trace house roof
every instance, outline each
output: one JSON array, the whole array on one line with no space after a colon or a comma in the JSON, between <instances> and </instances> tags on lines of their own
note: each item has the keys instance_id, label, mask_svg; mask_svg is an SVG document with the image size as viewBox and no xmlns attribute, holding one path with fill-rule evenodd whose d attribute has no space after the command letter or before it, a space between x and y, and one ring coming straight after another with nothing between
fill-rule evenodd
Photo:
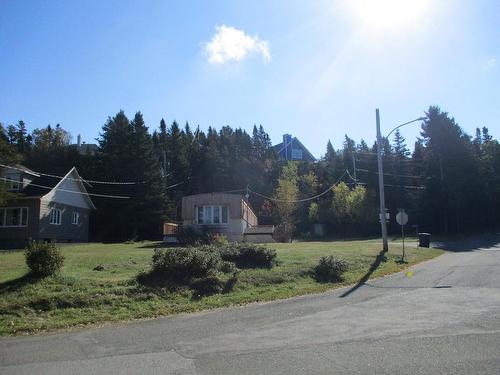
<instances>
[{"instance_id":1,"label":"house roof","mask_svg":"<svg viewBox=\"0 0 500 375\"><path fill-rule=\"evenodd\" d=\"M52 190L61 180L60 178L51 177L47 176L39 176L32 181L27 187L22 190L21 194L27 197L40 197L46 194Z\"/></svg>"},{"instance_id":2,"label":"house roof","mask_svg":"<svg viewBox=\"0 0 500 375\"><path fill-rule=\"evenodd\" d=\"M306 158L312 161L316 161L316 159L303 144L299 141L297 137L293 137L290 142L286 145L282 142L274 146L273 147L278 154L280 155L286 147L290 146L297 146L306 154ZM293 147L296 148L298 147Z\"/></svg>"},{"instance_id":3,"label":"house roof","mask_svg":"<svg viewBox=\"0 0 500 375\"><path fill-rule=\"evenodd\" d=\"M80 192L75 192L76 195L81 192L88 204L92 209L96 209L77 171L74 166L69 172L65 173L63 177L55 177L58 175L40 174L35 174L36 178L27 185L20 193L22 197L39 197L41 198L60 186L65 180L69 178L73 179L79 187Z\"/></svg>"}]
</instances>

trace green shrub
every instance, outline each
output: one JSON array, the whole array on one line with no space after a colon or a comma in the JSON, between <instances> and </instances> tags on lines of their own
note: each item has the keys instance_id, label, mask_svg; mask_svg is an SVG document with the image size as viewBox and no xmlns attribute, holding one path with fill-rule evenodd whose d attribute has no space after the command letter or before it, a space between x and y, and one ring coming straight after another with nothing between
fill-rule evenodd
<instances>
[{"instance_id":1,"label":"green shrub","mask_svg":"<svg viewBox=\"0 0 500 375\"><path fill-rule=\"evenodd\" d=\"M28 244L28 246L25 251L25 257L26 263L33 275L43 277L52 275L58 272L63 267L64 258L54 243L42 243L33 241Z\"/></svg>"},{"instance_id":2,"label":"green shrub","mask_svg":"<svg viewBox=\"0 0 500 375\"><path fill-rule=\"evenodd\" d=\"M203 234L199 233L195 228L188 226L186 227L181 227L177 235L177 240L178 238L179 243L187 245L192 245L190 246L197 245L203 243Z\"/></svg>"},{"instance_id":3,"label":"green shrub","mask_svg":"<svg viewBox=\"0 0 500 375\"><path fill-rule=\"evenodd\" d=\"M181 248L155 249L152 261L152 273L167 280L178 281L188 281L194 278L202 278L215 275L221 267L221 259L220 254L216 251L206 251L206 249L192 247L190 248Z\"/></svg>"},{"instance_id":4,"label":"green shrub","mask_svg":"<svg viewBox=\"0 0 500 375\"><path fill-rule=\"evenodd\" d=\"M216 276L211 276L195 280L191 283L191 287L195 293L195 297L199 297L208 296L220 293L223 291L225 284Z\"/></svg>"},{"instance_id":5,"label":"green shrub","mask_svg":"<svg viewBox=\"0 0 500 375\"><path fill-rule=\"evenodd\" d=\"M219 233L209 233L206 235L207 239L207 244L216 246L220 247L224 247L229 245L229 242L226 236L226 235Z\"/></svg>"},{"instance_id":6,"label":"green shrub","mask_svg":"<svg viewBox=\"0 0 500 375\"><path fill-rule=\"evenodd\" d=\"M279 224L275 227L273 237L277 242L281 242L286 243L291 242L293 232L294 232L295 228L293 224L284 222Z\"/></svg>"},{"instance_id":7,"label":"green shrub","mask_svg":"<svg viewBox=\"0 0 500 375\"><path fill-rule=\"evenodd\" d=\"M317 281L324 282L337 282L342 280L342 275L348 268L348 264L344 260L330 256L325 257L321 257L318 264L314 267L314 274Z\"/></svg>"},{"instance_id":8,"label":"green shrub","mask_svg":"<svg viewBox=\"0 0 500 375\"><path fill-rule=\"evenodd\" d=\"M263 246L249 243L243 243L241 244L231 244L231 245L221 249L219 251L223 260L235 263L238 268L272 268L275 263L277 255L275 249L269 249Z\"/></svg>"},{"instance_id":9,"label":"green shrub","mask_svg":"<svg viewBox=\"0 0 500 375\"><path fill-rule=\"evenodd\" d=\"M267 247L251 244L239 244L239 256L236 262L236 265L241 268L272 268L275 263L277 255L275 250L266 248Z\"/></svg>"},{"instance_id":10,"label":"green shrub","mask_svg":"<svg viewBox=\"0 0 500 375\"><path fill-rule=\"evenodd\" d=\"M231 262L227 261L223 261L220 268L220 271L226 274L230 273L234 273L238 271L238 270L235 264Z\"/></svg>"}]
</instances>

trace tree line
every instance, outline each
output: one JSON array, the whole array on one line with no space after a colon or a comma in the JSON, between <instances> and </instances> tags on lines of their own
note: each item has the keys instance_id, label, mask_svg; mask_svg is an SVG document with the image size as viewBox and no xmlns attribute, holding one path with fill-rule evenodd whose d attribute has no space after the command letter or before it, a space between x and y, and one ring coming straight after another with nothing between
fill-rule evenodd
<instances>
[{"instance_id":1,"label":"tree line","mask_svg":"<svg viewBox=\"0 0 500 375\"><path fill-rule=\"evenodd\" d=\"M328 235L342 237L379 235L378 206L377 144L368 145L363 139L358 143L346 135L341 149L336 150L328 140L325 153L316 163L281 161L263 126L254 126L250 135L244 129L225 126L218 130L211 127L203 131L186 123L182 126L175 121L169 125L163 120L151 131L145 123L142 114L138 111L131 120L121 111L105 122L99 135L97 152L81 152L71 141L70 134L59 125L36 129L29 133L24 122L0 127L0 156L3 164L20 163L38 172L61 174L75 166L83 177L89 180L131 183L122 185L93 183L87 186L88 192L126 198L92 197L97 208L91 219L91 238L98 240L127 240L159 237L162 221L181 221L181 196L207 192L231 192L243 194L250 192L249 200L262 224L277 224L277 233L284 241L293 236L305 238L314 236L313 224L323 224ZM383 138L382 152L384 171L386 206L391 216L389 231L397 234L400 230L394 220L398 209L403 208L409 213L410 225L418 225L418 230L436 233L457 233L495 229L500 221L500 146L486 127L478 128L473 136L466 134L451 116L436 106L430 106L421 125L421 132L411 153L403 136L397 130L392 139ZM16 198L0 189L0 201ZM307 199L323 193L316 199Z\"/></svg>"}]
</instances>

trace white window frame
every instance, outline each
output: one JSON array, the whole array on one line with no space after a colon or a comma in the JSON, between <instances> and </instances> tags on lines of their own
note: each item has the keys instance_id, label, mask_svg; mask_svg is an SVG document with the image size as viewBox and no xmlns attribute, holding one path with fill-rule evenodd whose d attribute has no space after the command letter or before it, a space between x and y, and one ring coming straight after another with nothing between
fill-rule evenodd
<instances>
[{"instance_id":1,"label":"white window frame","mask_svg":"<svg viewBox=\"0 0 500 375\"><path fill-rule=\"evenodd\" d=\"M51 208L51 209L49 213L49 223L52 225L61 225L62 221L62 211L59 209L55 208Z\"/></svg>"},{"instance_id":2,"label":"white window frame","mask_svg":"<svg viewBox=\"0 0 500 375\"><path fill-rule=\"evenodd\" d=\"M9 191L20 191L22 182L21 183L22 179L21 174L6 174L5 177L6 190Z\"/></svg>"},{"instance_id":3,"label":"white window frame","mask_svg":"<svg viewBox=\"0 0 500 375\"><path fill-rule=\"evenodd\" d=\"M79 225L81 222L81 214L77 211L73 211L72 214L72 219L71 223L74 225Z\"/></svg>"},{"instance_id":4,"label":"white window frame","mask_svg":"<svg viewBox=\"0 0 500 375\"><path fill-rule=\"evenodd\" d=\"M196 218L197 224L202 225L227 225L229 221L229 210L228 206L220 205L201 205L196 207ZM214 214L216 207L219 214L219 222L217 223L214 222ZM226 222L223 222L223 211L224 207L226 210ZM200 222L200 212L201 214L201 218L202 222Z\"/></svg>"},{"instance_id":5,"label":"white window frame","mask_svg":"<svg viewBox=\"0 0 500 375\"><path fill-rule=\"evenodd\" d=\"M4 207L0 208L0 228L25 227L28 227L29 211L29 207L24 207L20 206L18 207ZM17 225L6 225L7 221L7 211L10 210L16 210L16 209L20 210L19 219L19 224ZM25 224L23 224L23 221L25 221Z\"/></svg>"}]
</instances>

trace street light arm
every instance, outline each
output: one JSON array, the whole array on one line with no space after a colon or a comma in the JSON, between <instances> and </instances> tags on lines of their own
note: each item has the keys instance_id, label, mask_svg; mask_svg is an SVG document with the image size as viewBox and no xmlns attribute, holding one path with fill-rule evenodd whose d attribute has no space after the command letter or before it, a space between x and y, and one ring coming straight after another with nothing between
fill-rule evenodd
<instances>
[{"instance_id":1,"label":"street light arm","mask_svg":"<svg viewBox=\"0 0 500 375\"><path fill-rule=\"evenodd\" d=\"M413 123L413 122L422 121L428 118L426 117L420 117L420 118L412 120L408 122L402 124L396 127L390 131L386 137L388 139L391 134L396 130L406 125Z\"/></svg>"}]
</instances>

